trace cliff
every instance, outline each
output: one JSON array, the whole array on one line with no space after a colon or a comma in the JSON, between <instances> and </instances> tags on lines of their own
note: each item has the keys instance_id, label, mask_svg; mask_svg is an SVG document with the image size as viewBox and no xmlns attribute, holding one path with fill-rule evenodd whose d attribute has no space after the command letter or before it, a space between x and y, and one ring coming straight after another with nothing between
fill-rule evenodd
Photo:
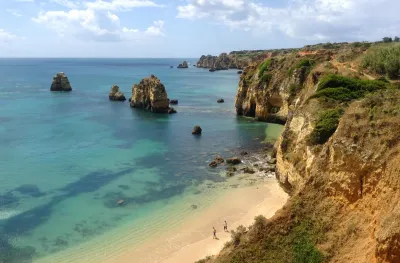
<instances>
[{"instance_id":1,"label":"cliff","mask_svg":"<svg viewBox=\"0 0 400 263\"><path fill-rule=\"evenodd\" d=\"M284 133L276 144L277 178L291 194L290 202L270 220L259 216L247 233L238 230L232 233L233 239L219 255L203 262L364 262L395 263L400 262L400 133L400 84L396 80L374 73L373 69L363 66L367 55L387 47L380 44L371 45L342 43L338 48L305 49L281 56L274 56L256 65L250 65L241 76L236 104L238 114L256 117L263 120L278 119L285 123Z\"/></svg>"},{"instance_id":2,"label":"cliff","mask_svg":"<svg viewBox=\"0 0 400 263\"><path fill-rule=\"evenodd\" d=\"M153 75L150 77L142 79L140 83L133 86L132 91L132 95L130 105L133 108L141 108L149 110L156 113L176 113L173 109L169 107L169 102L167 93L165 87L157 77Z\"/></svg>"}]
</instances>

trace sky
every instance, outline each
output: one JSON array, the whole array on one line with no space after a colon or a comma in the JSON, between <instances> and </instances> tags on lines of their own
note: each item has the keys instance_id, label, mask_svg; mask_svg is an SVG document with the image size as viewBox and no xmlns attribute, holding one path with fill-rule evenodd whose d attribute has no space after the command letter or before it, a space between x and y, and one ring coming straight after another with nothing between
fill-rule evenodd
<instances>
[{"instance_id":1,"label":"sky","mask_svg":"<svg viewBox=\"0 0 400 263\"><path fill-rule=\"evenodd\" d=\"M300 47L305 45L326 42L361 41L376 41L385 36L400 36L400 0L0 0L0 57L163 57L167 58L178 57L196 58L204 54L216 55L234 50Z\"/></svg>"}]
</instances>

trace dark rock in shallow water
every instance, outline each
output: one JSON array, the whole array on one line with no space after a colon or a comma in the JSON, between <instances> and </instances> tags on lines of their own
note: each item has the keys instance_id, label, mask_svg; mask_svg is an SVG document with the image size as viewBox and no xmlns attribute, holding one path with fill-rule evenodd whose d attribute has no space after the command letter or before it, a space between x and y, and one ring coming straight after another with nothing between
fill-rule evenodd
<instances>
[{"instance_id":1,"label":"dark rock in shallow water","mask_svg":"<svg viewBox=\"0 0 400 263\"><path fill-rule=\"evenodd\" d=\"M226 161L228 164L237 165L241 163L241 159L237 157L234 157L226 159Z\"/></svg>"},{"instance_id":2,"label":"dark rock in shallow water","mask_svg":"<svg viewBox=\"0 0 400 263\"><path fill-rule=\"evenodd\" d=\"M123 93L119 91L119 87L117 85L113 85L110 91L109 95L109 99L115 101L125 101L126 99Z\"/></svg>"},{"instance_id":3,"label":"dark rock in shallow water","mask_svg":"<svg viewBox=\"0 0 400 263\"><path fill-rule=\"evenodd\" d=\"M196 205L191 205L192 210L193 209L197 209L199 207Z\"/></svg>"},{"instance_id":4,"label":"dark rock in shallow water","mask_svg":"<svg viewBox=\"0 0 400 263\"><path fill-rule=\"evenodd\" d=\"M212 68L208 70L210 71L208 72L215 72L217 70L213 68Z\"/></svg>"},{"instance_id":5,"label":"dark rock in shallow water","mask_svg":"<svg viewBox=\"0 0 400 263\"><path fill-rule=\"evenodd\" d=\"M19 193L24 195L28 195L32 197L39 197L44 195L36 185L26 184L27 185L23 185L15 189L15 191L19 192Z\"/></svg>"},{"instance_id":6,"label":"dark rock in shallow water","mask_svg":"<svg viewBox=\"0 0 400 263\"><path fill-rule=\"evenodd\" d=\"M242 71L238 71L237 74L242 74L244 72Z\"/></svg>"},{"instance_id":7,"label":"dark rock in shallow water","mask_svg":"<svg viewBox=\"0 0 400 263\"><path fill-rule=\"evenodd\" d=\"M174 114L178 112L174 109L174 108L170 108L168 111L168 114Z\"/></svg>"},{"instance_id":8,"label":"dark rock in shallow water","mask_svg":"<svg viewBox=\"0 0 400 263\"><path fill-rule=\"evenodd\" d=\"M67 92L72 91L72 88L68 79L68 78L65 73L61 72L59 73L57 73L54 77L51 86L50 91L60 91Z\"/></svg>"},{"instance_id":9,"label":"dark rock in shallow water","mask_svg":"<svg viewBox=\"0 0 400 263\"><path fill-rule=\"evenodd\" d=\"M178 100L171 100L168 102L172 105L177 105L179 103Z\"/></svg>"},{"instance_id":10,"label":"dark rock in shallow water","mask_svg":"<svg viewBox=\"0 0 400 263\"><path fill-rule=\"evenodd\" d=\"M248 155L248 152L244 151L243 150L240 154L243 156Z\"/></svg>"},{"instance_id":11,"label":"dark rock in shallow water","mask_svg":"<svg viewBox=\"0 0 400 263\"><path fill-rule=\"evenodd\" d=\"M220 103L224 103L224 99L218 99L217 102Z\"/></svg>"},{"instance_id":12,"label":"dark rock in shallow water","mask_svg":"<svg viewBox=\"0 0 400 263\"><path fill-rule=\"evenodd\" d=\"M218 164L215 160L213 161L209 164L209 167L215 168L219 165Z\"/></svg>"},{"instance_id":13,"label":"dark rock in shallow water","mask_svg":"<svg viewBox=\"0 0 400 263\"><path fill-rule=\"evenodd\" d=\"M249 167L244 167L246 168L241 169L244 173L253 174L256 172L251 168Z\"/></svg>"},{"instance_id":14,"label":"dark rock in shallow water","mask_svg":"<svg viewBox=\"0 0 400 263\"><path fill-rule=\"evenodd\" d=\"M202 128L201 127L196 125L196 127L195 125L192 131L192 134L195 135L201 135L202 133Z\"/></svg>"}]
</instances>

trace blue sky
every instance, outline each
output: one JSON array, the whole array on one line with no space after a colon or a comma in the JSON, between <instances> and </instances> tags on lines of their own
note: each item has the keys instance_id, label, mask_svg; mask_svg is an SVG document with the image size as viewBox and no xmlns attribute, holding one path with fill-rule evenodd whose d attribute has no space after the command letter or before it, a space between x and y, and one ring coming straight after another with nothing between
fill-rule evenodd
<instances>
[{"instance_id":1,"label":"blue sky","mask_svg":"<svg viewBox=\"0 0 400 263\"><path fill-rule=\"evenodd\" d=\"M0 0L0 57L198 57L203 54L217 54L234 50L297 47L312 43L344 41L377 40L384 36L400 35L400 0L174 0Z\"/></svg>"}]
</instances>

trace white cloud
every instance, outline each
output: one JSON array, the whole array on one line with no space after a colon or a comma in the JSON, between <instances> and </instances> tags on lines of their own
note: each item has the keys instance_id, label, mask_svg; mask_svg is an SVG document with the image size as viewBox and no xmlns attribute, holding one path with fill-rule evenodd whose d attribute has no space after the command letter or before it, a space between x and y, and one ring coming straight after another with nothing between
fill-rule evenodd
<instances>
[{"instance_id":1,"label":"white cloud","mask_svg":"<svg viewBox=\"0 0 400 263\"><path fill-rule=\"evenodd\" d=\"M155 36L165 36L165 34L163 32L164 21L160 20L158 21L153 22L153 25L147 28L145 32L146 35Z\"/></svg>"},{"instance_id":2,"label":"white cloud","mask_svg":"<svg viewBox=\"0 0 400 263\"><path fill-rule=\"evenodd\" d=\"M178 13L177 17L185 19L197 19L208 18L234 29L251 30L255 32L268 33L279 32L293 38L319 40L336 40L360 38L365 39L380 37L382 32L389 34L400 33L400 19L396 10L400 10L400 0L377 0L373 1L367 0L289 0L288 4L281 3L279 7L272 7L258 1L232 0L185 0L185 4L177 6Z\"/></svg>"},{"instance_id":3,"label":"white cloud","mask_svg":"<svg viewBox=\"0 0 400 263\"><path fill-rule=\"evenodd\" d=\"M80 4L78 1L62 0L50 0L50 2L58 4L72 9L73 8L77 8L81 5Z\"/></svg>"},{"instance_id":4,"label":"white cloud","mask_svg":"<svg viewBox=\"0 0 400 263\"><path fill-rule=\"evenodd\" d=\"M152 5L156 7L160 6L149 1L123 0L115 0L108 2L97 0L96 2L86 3L87 9L71 9L68 11L54 11L40 12L37 17L31 18L34 22L41 24L53 30L63 37L72 36L85 40L106 41L118 41L150 37L164 36L163 29L164 25L164 21L156 21L146 29L142 31L124 26L121 26L121 22L119 16L115 13L110 11L124 11L128 8L139 7L146 5Z\"/></svg>"},{"instance_id":5,"label":"white cloud","mask_svg":"<svg viewBox=\"0 0 400 263\"><path fill-rule=\"evenodd\" d=\"M0 28L0 43L3 42L8 42L14 40L18 38L17 36Z\"/></svg>"},{"instance_id":6,"label":"white cloud","mask_svg":"<svg viewBox=\"0 0 400 263\"><path fill-rule=\"evenodd\" d=\"M163 7L163 5L156 4L155 2L147 0L113 0L110 2L101 0L97 0L94 2L86 2L85 4L88 8L96 10L116 10L125 11L140 7Z\"/></svg>"},{"instance_id":7,"label":"white cloud","mask_svg":"<svg viewBox=\"0 0 400 263\"><path fill-rule=\"evenodd\" d=\"M21 11L17 9L6 9L6 11L16 17L22 17L23 15Z\"/></svg>"}]
</instances>

